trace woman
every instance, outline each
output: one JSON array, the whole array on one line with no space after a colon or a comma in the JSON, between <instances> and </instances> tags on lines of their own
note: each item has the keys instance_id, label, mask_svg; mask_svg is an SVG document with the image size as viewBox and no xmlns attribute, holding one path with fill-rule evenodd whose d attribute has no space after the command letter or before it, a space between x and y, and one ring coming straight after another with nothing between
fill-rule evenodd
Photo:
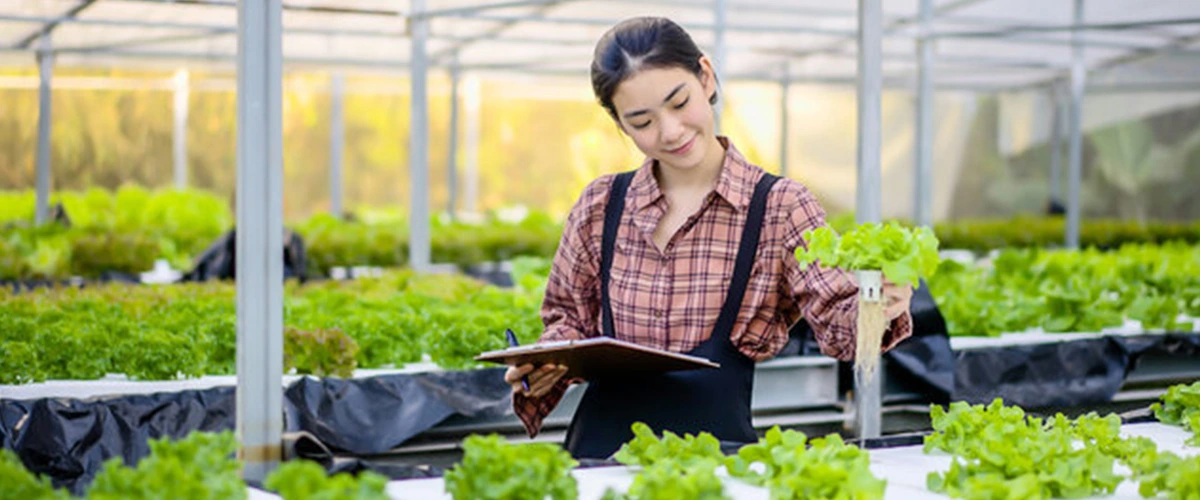
<instances>
[{"instance_id":1,"label":"woman","mask_svg":"<svg viewBox=\"0 0 1200 500\"><path fill-rule=\"evenodd\" d=\"M721 365L720 370L694 370L628 380L617 373L590 382L565 438L567 448L576 458L607 458L632 436L630 424L643 420L655 431L710 432L723 441L754 442L757 438L749 419L754 363L774 356L788 340L788 329L802 317L810 322L823 353L844 360L853 360L857 286L850 273L813 266L801 271L793 255L806 230L825 225L824 212L810 192L796 181L778 178L747 162L727 138L714 135L714 110L719 90L711 62L680 26L664 18L634 18L616 25L599 40L591 68L593 89L601 105L647 158L637 171L598 178L588 186L568 216L546 290L542 313L545 329L539 341L557 341L602 335L713 360ZM508 369L504 379L513 386L513 405L531 437L538 433L543 419L557 404L571 381L562 378L566 367L524 365ZM886 285L888 329L882 347L888 349L911 334L910 287ZM527 375L529 391L521 386Z\"/></svg>"}]
</instances>

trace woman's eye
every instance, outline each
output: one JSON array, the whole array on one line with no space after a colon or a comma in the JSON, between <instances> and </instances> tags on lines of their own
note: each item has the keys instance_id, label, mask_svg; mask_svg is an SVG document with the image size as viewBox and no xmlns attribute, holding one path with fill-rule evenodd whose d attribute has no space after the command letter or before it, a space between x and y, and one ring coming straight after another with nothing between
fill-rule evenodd
<instances>
[{"instance_id":1,"label":"woman's eye","mask_svg":"<svg viewBox=\"0 0 1200 500\"><path fill-rule=\"evenodd\" d=\"M631 124L631 126L635 129L643 129L647 127L650 123L651 122L643 122L645 123L635 124Z\"/></svg>"},{"instance_id":2,"label":"woman's eye","mask_svg":"<svg viewBox=\"0 0 1200 500\"><path fill-rule=\"evenodd\" d=\"M689 97L673 107L676 109L681 109L687 105L690 100L690 97Z\"/></svg>"}]
</instances>

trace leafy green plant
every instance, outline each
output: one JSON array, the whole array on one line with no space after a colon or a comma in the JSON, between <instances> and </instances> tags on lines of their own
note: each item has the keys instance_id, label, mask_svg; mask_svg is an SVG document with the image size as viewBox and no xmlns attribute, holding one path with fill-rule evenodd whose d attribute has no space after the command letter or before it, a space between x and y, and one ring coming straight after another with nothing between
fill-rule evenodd
<instances>
[{"instance_id":1,"label":"leafy green plant","mask_svg":"<svg viewBox=\"0 0 1200 500\"><path fill-rule=\"evenodd\" d=\"M133 274L149 271L153 266L154 261L160 256L160 244L157 239L145 234L131 233L121 233L99 230L77 230L71 238L70 269L72 274L89 278L97 277L101 272L112 271Z\"/></svg>"},{"instance_id":2,"label":"leafy green plant","mask_svg":"<svg viewBox=\"0 0 1200 500\"><path fill-rule=\"evenodd\" d=\"M1065 219L1061 217L1046 217L1018 216L1013 218L971 219L942 222L935 225L935 232L943 248L987 252L994 249L1044 247L1060 247L1064 244ZM1080 234L1080 246L1084 248L1115 249L1128 244L1160 244L1170 242L1180 242L1192 244L1200 242L1200 228L1190 224L1163 222L1144 222L1125 220L1086 220L1081 223Z\"/></svg>"},{"instance_id":3,"label":"leafy green plant","mask_svg":"<svg viewBox=\"0 0 1200 500\"><path fill-rule=\"evenodd\" d=\"M931 418L935 432L926 438L925 452L937 449L951 452L955 457L948 471L931 473L927 478L927 487L932 491L944 493L956 498L1073 498L1112 493L1123 478L1112 471L1115 457L1107 453L1099 443L1110 443L1114 440L1119 420L1101 419L1093 415L1073 423L1060 414L1050 421L1029 417L1018 407L1005 407L999 398L987 406L954 403L948 413L935 406L931 407ZM1080 440L1093 445L1075 446Z\"/></svg>"},{"instance_id":4,"label":"leafy green plant","mask_svg":"<svg viewBox=\"0 0 1200 500\"><path fill-rule=\"evenodd\" d=\"M247 497L247 489L240 477L240 464L233 456L236 450L236 442L232 432L214 433L194 432L181 440L173 441L166 437L149 441L150 454L139 462L135 468L126 467L120 457L108 459L87 491L87 498L95 500L148 499L168 498L193 500L208 499L243 499Z\"/></svg>"},{"instance_id":5,"label":"leafy green plant","mask_svg":"<svg viewBox=\"0 0 1200 500\"><path fill-rule=\"evenodd\" d=\"M1140 295L1132 301L1128 309L1128 313L1131 318L1139 321L1144 328L1151 329L1174 330L1178 327L1182 326L1190 331L1191 325L1180 325L1177 320L1181 310L1179 297L1165 295Z\"/></svg>"},{"instance_id":6,"label":"leafy green plant","mask_svg":"<svg viewBox=\"0 0 1200 500\"><path fill-rule=\"evenodd\" d=\"M557 445L549 443L510 444L498 435L481 436L473 435L463 440L463 459L444 474L445 490L456 500L515 500L534 499L573 500L578 494L576 479L569 473L578 464L567 452Z\"/></svg>"},{"instance_id":7,"label":"leafy green plant","mask_svg":"<svg viewBox=\"0 0 1200 500\"><path fill-rule=\"evenodd\" d=\"M1004 251L985 263L973 267L946 261L929 280L930 289L944 316L950 335L996 335L1039 327L1051 332L1095 332L1107 327L1120 325L1127 318L1140 320L1144 328L1191 331L1190 323L1175 323L1179 312L1190 312L1200 285L1200 247L1173 243L1160 245L1130 245L1113 252L1017 250Z\"/></svg>"},{"instance_id":8,"label":"leafy green plant","mask_svg":"<svg viewBox=\"0 0 1200 500\"><path fill-rule=\"evenodd\" d=\"M14 340L0 343L0 384L21 384L44 380L46 376L40 371L37 349L28 342Z\"/></svg>"},{"instance_id":9,"label":"leafy green plant","mask_svg":"<svg viewBox=\"0 0 1200 500\"><path fill-rule=\"evenodd\" d=\"M678 460L666 459L647 466L636 475L627 493L621 494L611 489L605 491L604 500L666 500L685 499L708 500L724 500L731 498L724 492L724 485L715 473L716 461L702 461L687 465Z\"/></svg>"},{"instance_id":10,"label":"leafy green plant","mask_svg":"<svg viewBox=\"0 0 1200 500\"><path fill-rule=\"evenodd\" d=\"M359 349L357 343L340 329L335 328L327 329L301 330L290 327L284 330L284 369L288 372L294 370L299 374L310 374L318 376L335 376L345 378L351 377L357 365L356 356Z\"/></svg>"},{"instance_id":11,"label":"leafy green plant","mask_svg":"<svg viewBox=\"0 0 1200 500\"><path fill-rule=\"evenodd\" d=\"M236 318L234 286L228 282L155 286L106 285L78 289L66 287L19 293L0 288L0 353L13 353L0 359L0 379L7 383L24 383L49 379L97 379L109 373L124 373L137 379L162 379L233 373L236 362ZM540 314L541 291L521 289L502 289L460 276L433 276L394 270L381 277L343 282L321 282L304 285L289 284L284 297L284 323L292 342L285 341L285 352L298 373L348 375L356 367L370 368L396 366L419 361L426 352L439 365L448 368L472 368L480 365L472 359L482 349L504 347L503 330L511 327L525 344L534 341L541 332Z\"/></svg>"},{"instance_id":12,"label":"leafy green plant","mask_svg":"<svg viewBox=\"0 0 1200 500\"><path fill-rule=\"evenodd\" d=\"M805 434L793 430L782 431L776 426L769 430L758 443L743 446L736 455L727 459L726 466L731 476L739 478L751 484L769 486L772 500L784 500L814 498L875 499L882 498L886 487L886 481L876 477L869 469L869 454L855 446L845 444L839 435L834 434L808 441ZM762 464L763 472L756 471L754 466Z\"/></svg>"},{"instance_id":13,"label":"leafy green plant","mask_svg":"<svg viewBox=\"0 0 1200 500\"><path fill-rule=\"evenodd\" d=\"M898 284L917 285L920 277L931 275L937 269L940 259L938 255L938 241L931 230L925 227L911 229L894 222L885 224L865 223L840 236L827 226L807 231L802 235L807 245L797 248L796 257L803 268L819 260L823 266L854 270L881 270L888 279Z\"/></svg>"},{"instance_id":14,"label":"leafy green plant","mask_svg":"<svg viewBox=\"0 0 1200 500\"><path fill-rule=\"evenodd\" d=\"M1151 409L1159 420L1165 424L1181 426L1194 433L1187 443L1196 446L1200 446L1200 380L1189 385L1181 384L1170 387L1157 403L1151 404Z\"/></svg>"},{"instance_id":15,"label":"leafy green plant","mask_svg":"<svg viewBox=\"0 0 1200 500\"><path fill-rule=\"evenodd\" d=\"M1149 466L1141 469L1135 469L1135 476L1139 481L1139 494L1146 498L1154 497L1164 492L1169 500L1185 500L1200 497L1200 455L1183 458L1169 452L1159 452L1151 455L1148 460Z\"/></svg>"},{"instance_id":16,"label":"leafy green plant","mask_svg":"<svg viewBox=\"0 0 1200 500\"><path fill-rule=\"evenodd\" d=\"M614 457L617 461L626 465L642 467L626 494L607 490L605 498L625 500L665 500L677 498L691 498L716 500L727 498L722 484L713 471L725 460L718 441L711 433L686 434L682 437L670 431L664 431L660 439L649 426L642 422L635 422L631 427L635 438L623 444Z\"/></svg>"},{"instance_id":17,"label":"leafy green plant","mask_svg":"<svg viewBox=\"0 0 1200 500\"><path fill-rule=\"evenodd\" d=\"M318 463L306 460L293 460L285 463L266 477L263 485L269 490L278 493L285 500L386 500L390 498L385 492L387 477L368 471L361 472L357 477L348 473L340 473L330 476Z\"/></svg>"},{"instance_id":18,"label":"leafy green plant","mask_svg":"<svg viewBox=\"0 0 1200 500\"><path fill-rule=\"evenodd\" d=\"M63 490L54 489L49 479L35 475L27 469L16 454L8 449L0 449L0 486L0 500L46 500L67 499L71 496Z\"/></svg>"},{"instance_id":19,"label":"leafy green plant","mask_svg":"<svg viewBox=\"0 0 1200 500\"><path fill-rule=\"evenodd\" d=\"M663 461L674 461L685 467L702 462L720 463L724 456L721 451L719 442L712 434L703 432L698 435L686 434L682 437L670 431L664 431L661 440L649 426L642 422L635 422L631 427L635 437L628 442L623 444L614 456L618 462L628 465L648 466Z\"/></svg>"}]
</instances>

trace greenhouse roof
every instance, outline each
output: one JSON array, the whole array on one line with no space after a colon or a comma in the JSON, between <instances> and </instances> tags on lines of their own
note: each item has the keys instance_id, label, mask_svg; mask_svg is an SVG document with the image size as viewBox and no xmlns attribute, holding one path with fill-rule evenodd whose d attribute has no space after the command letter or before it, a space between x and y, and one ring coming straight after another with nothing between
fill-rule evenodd
<instances>
[{"instance_id":1,"label":"greenhouse roof","mask_svg":"<svg viewBox=\"0 0 1200 500\"><path fill-rule=\"evenodd\" d=\"M717 33L724 27L724 76L733 80L780 80L786 70L792 82L855 83L857 3L808 0L725 0L723 23L712 0L534 0L528 1L426 0L424 14L430 20L427 53L433 67L448 68L456 58L463 70L586 77L593 45L605 30L619 20L638 15L665 15L683 24L709 53L716 50ZM235 0L5 0L0 7L0 65L31 65L46 32L58 66L234 67L237 51L237 12ZM1025 0L935 0L929 35L935 39L937 86L987 91L1029 88L1047 84L1070 74L1073 2ZM1081 36L1085 63L1094 75L1090 85L1133 86L1196 89L1200 72L1200 2L1193 0L1143 0L1134 5L1125 0L1092 0L1085 3ZM287 67L351 68L404 71L411 56L406 22L413 16L410 1L374 0L284 0L283 51ZM923 32L917 19L919 0L884 2L884 84L908 88L916 70L915 43Z\"/></svg>"}]
</instances>

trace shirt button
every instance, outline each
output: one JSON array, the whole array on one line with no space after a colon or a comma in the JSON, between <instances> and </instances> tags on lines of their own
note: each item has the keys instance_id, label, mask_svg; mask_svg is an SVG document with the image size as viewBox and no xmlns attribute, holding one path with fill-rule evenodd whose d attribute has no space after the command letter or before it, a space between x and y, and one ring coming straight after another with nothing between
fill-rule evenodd
<instances>
[{"instance_id":1,"label":"shirt button","mask_svg":"<svg viewBox=\"0 0 1200 500\"><path fill-rule=\"evenodd\" d=\"M663 314L662 310L655 310L653 313L654 317L659 318L660 318L664 315Z\"/></svg>"}]
</instances>

